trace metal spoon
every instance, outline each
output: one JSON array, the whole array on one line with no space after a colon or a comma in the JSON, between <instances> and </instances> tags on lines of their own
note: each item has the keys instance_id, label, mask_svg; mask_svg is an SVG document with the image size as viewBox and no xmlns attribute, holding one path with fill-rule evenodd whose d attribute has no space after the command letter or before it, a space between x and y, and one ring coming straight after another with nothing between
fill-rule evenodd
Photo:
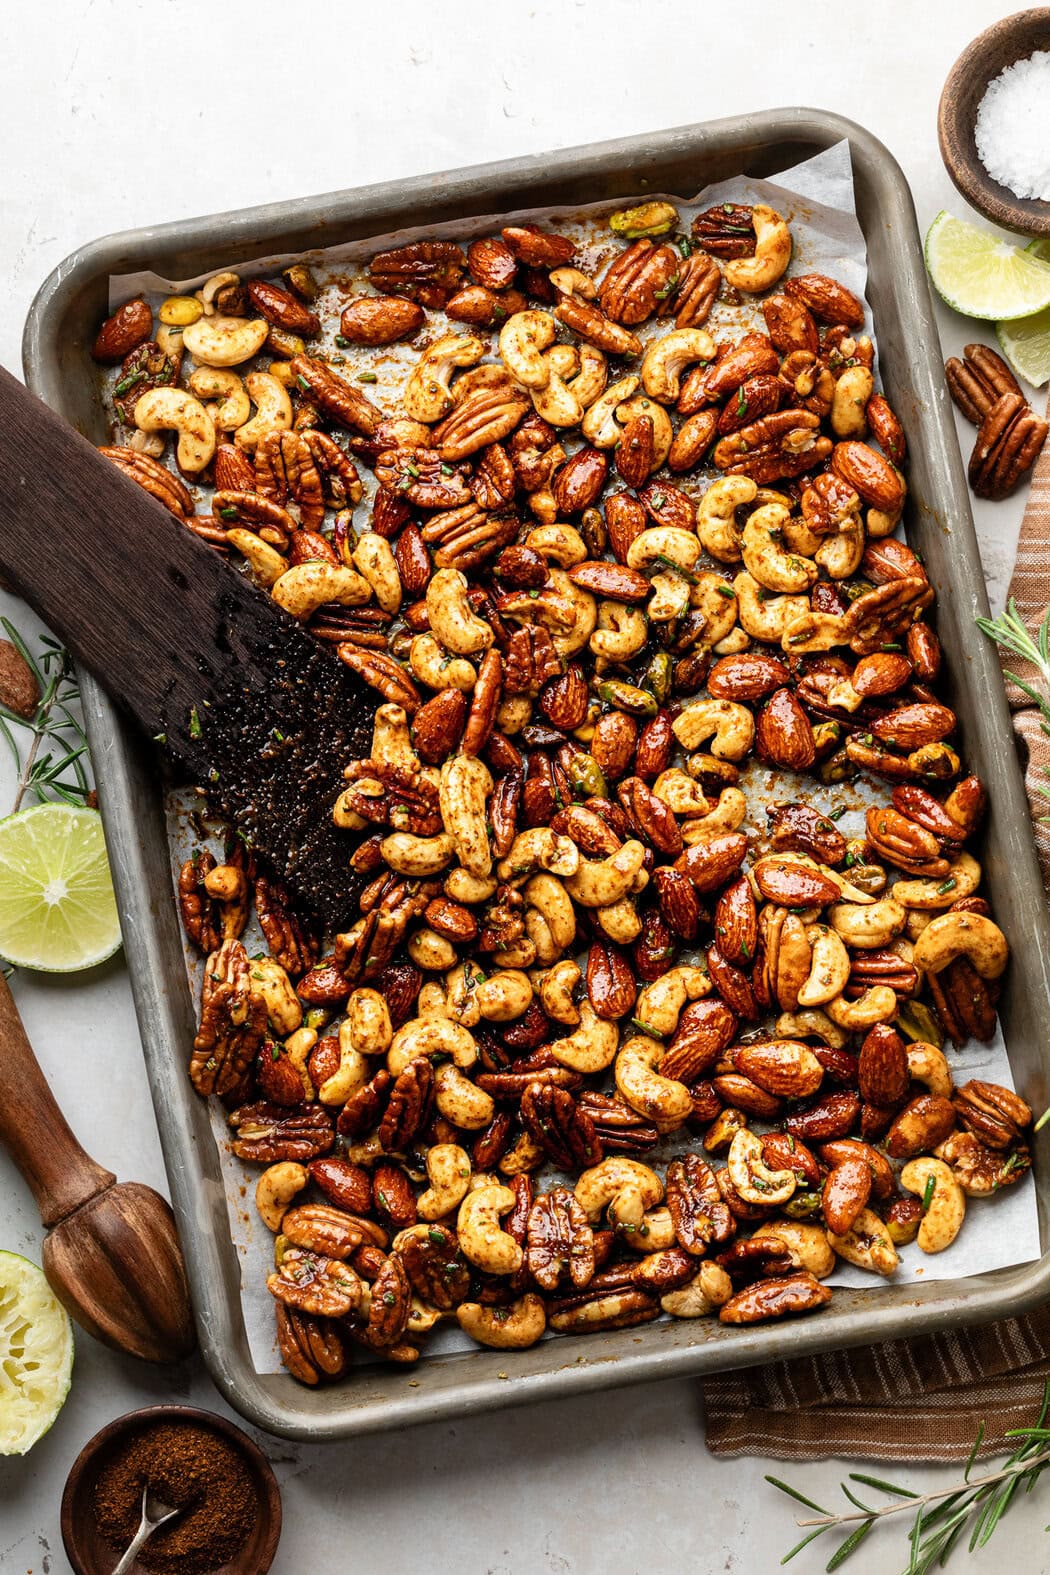
<instances>
[{"instance_id":1,"label":"metal spoon","mask_svg":"<svg viewBox=\"0 0 1050 1575\"><path fill-rule=\"evenodd\" d=\"M131 1568L138 1552L148 1539L156 1530L181 1512L180 1507L172 1508L150 1493L148 1485L143 1484L141 1516L139 1526L133 1539L111 1575L125 1575Z\"/></svg>"}]
</instances>

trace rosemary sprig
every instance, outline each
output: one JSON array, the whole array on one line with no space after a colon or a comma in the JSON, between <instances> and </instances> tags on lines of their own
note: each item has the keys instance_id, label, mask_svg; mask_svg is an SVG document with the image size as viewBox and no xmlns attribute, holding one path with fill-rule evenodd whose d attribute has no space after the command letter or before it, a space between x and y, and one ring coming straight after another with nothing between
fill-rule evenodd
<instances>
[{"instance_id":1,"label":"rosemary sprig","mask_svg":"<svg viewBox=\"0 0 1050 1575\"><path fill-rule=\"evenodd\" d=\"M1003 650L1021 658L1035 667L1044 686L1042 692L1013 672L1004 668L1004 677L1013 683L1040 708L1042 731L1050 737L1050 607L1046 612L1033 638L1016 607L1015 600L1011 597L1003 614L997 619L976 618L977 627ZM1037 785L1034 791L1050 802L1050 786ZM1050 785L1050 768L1043 767L1043 775ZM1038 817L1041 823L1050 822L1050 814Z\"/></svg>"},{"instance_id":2,"label":"rosemary sprig","mask_svg":"<svg viewBox=\"0 0 1050 1575\"><path fill-rule=\"evenodd\" d=\"M871 1507L843 1481L839 1487L854 1509L838 1513L830 1512L787 1483L768 1475L766 1481L805 1507L819 1512L815 1518L797 1519L796 1526L806 1534L779 1561L785 1565L814 1540L830 1530L843 1529L848 1532L832 1554L824 1569L829 1572L839 1569L882 1520L906 1512L915 1515L907 1536L911 1551L901 1575L929 1575L935 1566L943 1568L963 1533L968 1529L970 1553L987 1544L1020 1489L1030 1492L1050 1462L1050 1427L1044 1426L1050 1406L1050 1385L1046 1383L1037 1422L1031 1427L1010 1430L1005 1436L1022 1440L1000 1469L979 1477L971 1475L984 1435L984 1422L980 1424L961 1481L926 1494L862 1473L849 1473L847 1482L891 1496L898 1501Z\"/></svg>"},{"instance_id":3,"label":"rosemary sprig","mask_svg":"<svg viewBox=\"0 0 1050 1575\"><path fill-rule=\"evenodd\" d=\"M34 656L22 636L7 618L0 618L4 632L36 677L41 696L34 715L27 719L0 703L0 732L11 750L18 778L11 812L17 811L28 796L38 801L57 799L72 805L83 804L93 789L86 769L87 741L75 709L80 699L69 654L50 637L41 636L39 656ZM28 745L24 757L14 728L28 734Z\"/></svg>"}]
</instances>

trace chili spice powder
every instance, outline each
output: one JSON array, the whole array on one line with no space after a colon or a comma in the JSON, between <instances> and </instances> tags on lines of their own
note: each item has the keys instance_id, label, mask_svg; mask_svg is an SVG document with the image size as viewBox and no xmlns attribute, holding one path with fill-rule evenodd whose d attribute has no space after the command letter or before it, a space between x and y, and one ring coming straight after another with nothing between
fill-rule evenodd
<instances>
[{"instance_id":1,"label":"chili spice powder","mask_svg":"<svg viewBox=\"0 0 1050 1575\"><path fill-rule=\"evenodd\" d=\"M173 1422L159 1424L128 1439L114 1453L99 1474L93 1511L98 1529L115 1550L122 1551L132 1539L139 1525L144 1484L161 1501L184 1512L153 1534L136 1558L140 1564L163 1575L205 1575L222 1567L242 1549L254 1526L257 1500L251 1476L240 1452L219 1434L190 1422Z\"/></svg>"}]
</instances>

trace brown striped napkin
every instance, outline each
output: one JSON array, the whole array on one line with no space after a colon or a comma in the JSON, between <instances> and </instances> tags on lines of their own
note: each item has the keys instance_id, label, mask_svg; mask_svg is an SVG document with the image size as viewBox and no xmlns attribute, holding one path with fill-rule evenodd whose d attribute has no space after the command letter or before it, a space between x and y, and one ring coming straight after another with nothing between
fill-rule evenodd
<instances>
[{"instance_id":1,"label":"brown striped napkin","mask_svg":"<svg viewBox=\"0 0 1050 1575\"><path fill-rule=\"evenodd\" d=\"M1033 1421L1050 1375L1050 1310L1048 1306L1026 1317L904 1341L792 1360L718 1376L704 1382L707 1448L717 1456L757 1455L792 1460L842 1458L936 1462L966 1460L981 1422L986 1426L981 1456L1004 1452L1003 1434ZM1010 593L1028 627L1036 629L1050 602L1050 442L1035 466L1021 527ZM1050 785L1042 770L1050 765L1050 738L1041 730L1039 710L1017 686L1006 683L1026 772L1026 784L1045 884L1050 895L1050 824L1040 824L1050 805L1036 788ZM1008 658L1003 665L1027 681L1034 677L1018 659Z\"/></svg>"}]
</instances>

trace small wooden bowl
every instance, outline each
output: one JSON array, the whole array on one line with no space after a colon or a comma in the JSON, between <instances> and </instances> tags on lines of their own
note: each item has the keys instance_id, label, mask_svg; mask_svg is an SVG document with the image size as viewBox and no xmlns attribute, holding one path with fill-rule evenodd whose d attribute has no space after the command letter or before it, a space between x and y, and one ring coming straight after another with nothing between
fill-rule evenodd
<instances>
[{"instance_id":1,"label":"small wooden bowl","mask_svg":"<svg viewBox=\"0 0 1050 1575\"><path fill-rule=\"evenodd\" d=\"M115 1550L100 1533L95 1522L93 1503L100 1473L117 1446L124 1444L130 1436L166 1422L188 1422L212 1431L239 1452L251 1476L256 1496L255 1528L237 1557L217 1568L214 1575L264 1575L271 1567L281 1533L282 1517L280 1493L272 1468L260 1450L240 1428L218 1415L197 1408L173 1405L160 1405L132 1411L101 1428L80 1452L67 1478L61 1505L61 1530L67 1556L76 1575L110 1575L122 1550ZM131 1567L131 1575L151 1575L137 1560Z\"/></svg>"},{"instance_id":2,"label":"small wooden bowl","mask_svg":"<svg viewBox=\"0 0 1050 1575\"><path fill-rule=\"evenodd\" d=\"M1050 201L1021 198L995 180L984 167L977 152L974 133L978 109L989 83L1009 66L1039 50L1050 50L1050 8L1037 8L1010 15L980 34L959 57L946 80L938 109L938 135L943 162L954 184L970 205L996 225L1029 236L1050 235Z\"/></svg>"}]
</instances>

